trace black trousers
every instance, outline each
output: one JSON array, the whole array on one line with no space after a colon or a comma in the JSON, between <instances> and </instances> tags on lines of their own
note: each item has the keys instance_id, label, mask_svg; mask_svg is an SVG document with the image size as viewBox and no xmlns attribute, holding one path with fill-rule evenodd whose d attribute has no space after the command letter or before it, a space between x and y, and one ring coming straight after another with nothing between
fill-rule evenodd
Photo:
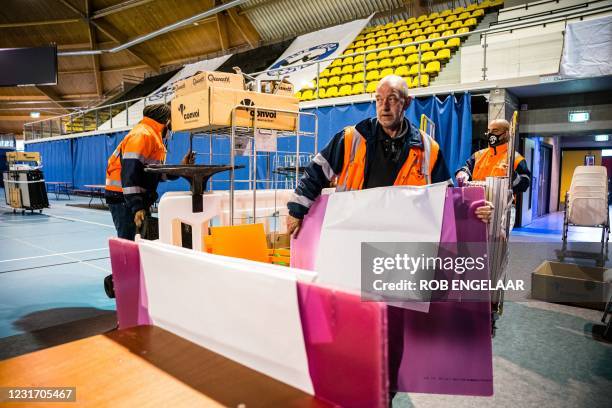
<instances>
[{"instance_id":1,"label":"black trousers","mask_svg":"<svg viewBox=\"0 0 612 408\"><path fill-rule=\"evenodd\" d=\"M125 202L121 203L110 203L108 204L117 233L117 237L129 240L135 240L136 226L134 222L134 215Z\"/></svg>"}]
</instances>

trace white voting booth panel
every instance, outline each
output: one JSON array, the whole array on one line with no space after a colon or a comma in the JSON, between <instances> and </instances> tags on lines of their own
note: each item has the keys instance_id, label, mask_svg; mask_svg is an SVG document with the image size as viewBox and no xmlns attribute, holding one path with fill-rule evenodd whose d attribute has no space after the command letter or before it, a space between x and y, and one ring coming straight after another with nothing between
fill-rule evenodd
<instances>
[{"instance_id":1,"label":"white voting booth panel","mask_svg":"<svg viewBox=\"0 0 612 408\"><path fill-rule=\"evenodd\" d=\"M290 268L198 252L153 241L138 241L151 318L154 324L244 365L314 395L313 387L309 373L300 316L296 280L313 281L315 273Z\"/></svg>"},{"instance_id":2,"label":"white voting booth panel","mask_svg":"<svg viewBox=\"0 0 612 408\"><path fill-rule=\"evenodd\" d=\"M422 187L402 186L376 188L372 189L334 193L330 196L326 210L319 243L315 269L318 273L318 282L355 290L361 290L361 242L424 242L439 243L442 226L443 214L447 182ZM437 256L437 247L429 246L433 253L424 253L425 256Z\"/></svg>"},{"instance_id":3,"label":"white voting booth panel","mask_svg":"<svg viewBox=\"0 0 612 408\"><path fill-rule=\"evenodd\" d=\"M203 237L206 233L208 226L212 224L225 226L230 224L230 204L228 191L207 192L203 196L203 213L192 213L192 197L190 192L167 192L161 198L158 211L159 221L159 237L161 242L180 246L180 224L184 223L192 226L193 250L203 251ZM284 233L286 229L285 222L278 222L279 218L288 214L287 203L292 194L293 190L260 190L255 193L255 209L257 221L263 223L266 233L275 232ZM234 192L234 212L235 224L253 223L253 190L239 190ZM241 223L237 218L243 219Z\"/></svg>"}]
</instances>

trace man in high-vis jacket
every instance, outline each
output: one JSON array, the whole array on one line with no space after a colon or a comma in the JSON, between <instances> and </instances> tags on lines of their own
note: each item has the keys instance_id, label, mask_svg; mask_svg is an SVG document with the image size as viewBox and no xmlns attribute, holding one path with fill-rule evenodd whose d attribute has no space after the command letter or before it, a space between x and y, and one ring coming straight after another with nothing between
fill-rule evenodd
<instances>
[{"instance_id":1,"label":"man in high-vis jacket","mask_svg":"<svg viewBox=\"0 0 612 408\"><path fill-rule=\"evenodd\" d=\"M472 180L477 181L485 181L486 177L493 176L503 176L507 175L508 169L508 150L509 132L510 126L509 122L503 119L496 119L490 122L486 135L490 146L476 152L467 160L465 165L456 171L456 180L468 181ZM524 157L517 152L515 152L512 187L514 194L524 192L529 188L531 181L531 175Z\"/></svg>"},{"instance_id":2,"label":"man in high-vis jacket","mask_svg":"<svg viewBox=\"0 0 612 408\"><path fill-rule=\"evenodd\" d=\"M165 163L166 156L166 149L164 141L170 128L170 107L166 104L153 104L145 107L143 111L143 119L128 133L108 159L106 174L105 198L110 210L119 238L134 240L136 229L140 228L150 207L157 199L157 188L159 181L165 181L157 174L144 172L145 165ZM183 160L183 164L193 162L193 152L188 152Z\"/></svg>"},{"instance_id":3,"label":"man in high-vis jacket","mask_svg":"<svg viewBox=\"0 0 612 408\"><path fill-rule=\"evenodd\" d=\"M357 190L378 187L397 185L423 185L450 180L450 175L437 142L410 123L405 117L405 112L411 102L406 82L400 76L390 75L380 81L376 90L376 117L363 120L356 125L347 127L335 135L324 149L316 155L307 168L288 204L287 228L289 233L296 235L299 231L303 219L312 204L321 193L322 189L330 186L332 182L336 183L337 191ZM492 208L489 204L476 209L476 216L486 222L490 219Z\"/></svg>"}]
</instances>

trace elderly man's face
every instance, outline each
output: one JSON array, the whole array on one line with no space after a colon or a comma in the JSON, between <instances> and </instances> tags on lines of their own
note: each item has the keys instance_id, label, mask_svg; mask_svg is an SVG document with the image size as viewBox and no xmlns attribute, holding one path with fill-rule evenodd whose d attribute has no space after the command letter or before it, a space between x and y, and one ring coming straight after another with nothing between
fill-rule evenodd
<instances>
[{"instance_id":1,"label":"elderly man's face","mask_svg":"<svg viewBox=\"0 0 612 408\"><path fill-rule=\"evenodd\" d=\"M385 83L383 83L378 88L375 95L376 101L376 105L377 119L383 128L394 129L399 126L403 118L404 112L407 107L407 101L402 96L400 91Z\"/></svg>"},{"instance_id":2,"label":"elderly man's face","mask_svg":"<svg viewBox=\"0 0 612 408\"><path fill-rule=\"evenodd\" d=\"M508 141L509 137L509 135L507 127L503 124L495 122L491 122L488 127L488 133L497 136L501 143L504 143Z\"/></svg>"}]
</instances>

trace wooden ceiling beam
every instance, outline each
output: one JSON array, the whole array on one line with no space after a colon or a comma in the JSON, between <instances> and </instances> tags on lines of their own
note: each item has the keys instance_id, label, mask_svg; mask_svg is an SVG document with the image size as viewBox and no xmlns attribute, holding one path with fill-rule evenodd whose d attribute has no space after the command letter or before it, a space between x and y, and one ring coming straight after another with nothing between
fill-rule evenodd
<instances>
[{"instance_id":1,"label":"wooden ceiling beam","mask_svg":"<svg viewBox=\"0 0 612 408\"><path fill-rule=\"evenodd\" d=\"M11 23L4 23L0 24L0 28L17 28L37 26L44 25L65 24L76 23L82 21L79 19L58 19L54 20L34 21L29 22Z\"/></svg>"},{"instance_id":2,"label":"wooden ceiling beam","mask_svg":"<svg viewBox=\"0 0 612 408\"><path fill-rule=\"evenodd\" d=\"M155 0L128 0L121 3L98 10L93 12L90 18L97 19L112 14L121 12L131 8L139 6L144 5Z\"/></svg>"},{"instance_id":3,"label":"wooden ceiling beam","mask_svg":"<svg viewBox=\"0 0 612 408\"><path fill-rule=\"evenodd\" d=\"M92 65L92 72L94 77L95 85L96 92L98 96L102 96L104 87L103 82L102 76L100 70L100 55L91 55ZM97 45L96 36L95 30L92 24L88 24L88 30L89 46L91 50L97 49ZM88 18L91 18L92 11L91 10L91 0L85 0L86 10L85 12Z\"/></svg>"},{"instance_id":4,"label":"wooden ceiling beam","mask_svg":"<svg viewBox=\"0 0 612 408\"><path fill-rule=\"evenodd\" d=\"M229 16L232 21L245 40L249 45L252 48L256 47L261 40L261 38L259 34L253 26L249 19L243 16L240 16L235 8L232 8L227 10Z\"/></svg>"},{"instance_id":5,"label":"wooden ceiling beam","mask_svg":"<svg viewBox=\"0 0 612 408\"><path fill-rule=\"evenodd\" d=\"M58 95L55 90L48 86L35 86L35 88L45 95L57 106L62 110L66 112L70 111L60 103L58 102L62 99L67 99L66 95L62 96Z\"/></svg>"},{"instance_id":6,"label":"wooden ceiling beam","mask_svg":"<svg viewBox=\"0 0 612 408\"><path fill-rule=\"evenodd\" d=\"M57 115L42 115L38 118L33 118L28 115L10 115L4 116L0 114L0 122L5 121L31 122L40 120L53 118L59 116Z\"/></svg>"},{"instance_id":7,"label":"wooden ceiling beam","mask_svg":"<svg viewBox=\"0 0 612 408\"><path fill-rule=\"evenodd\" d=\"M215 15L217 31L221 48L224 51L229 50L230 46L228 31L228 17L222 12Z\"/></svg>"}]
</instances>

